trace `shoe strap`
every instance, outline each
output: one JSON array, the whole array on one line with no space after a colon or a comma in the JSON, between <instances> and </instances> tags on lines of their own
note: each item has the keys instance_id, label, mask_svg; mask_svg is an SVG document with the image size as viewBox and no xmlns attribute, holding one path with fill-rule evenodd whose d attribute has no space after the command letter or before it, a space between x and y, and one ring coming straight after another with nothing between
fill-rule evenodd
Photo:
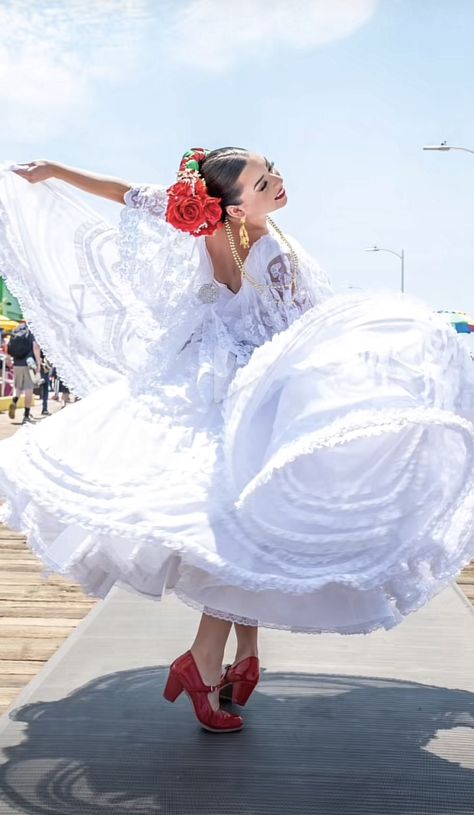
<instances>
[{"instance_id":1,"label":"shoe strap","mask_svg":"<svg viewBox=\"0 0 474 815\"><path fill-rule=\"evenodd\" d=\"M206 693L206 694L215 692L221 689L222 681L218 684L209 686L203 685L197 688L186 688L187 691L191 693Z\"/></svg>"},{"instance_id":2,"label":"shoe strap","mask_svg":"<svg viewBox=\"0 0 474 815\"><path fill-rule=\"evenodd\" d=\"M206 693L206 694L214 692L220 690L222 683L222 677L218 684L214 685L206 685L203 683L198 687L187 687L183 681L183 685L188 692L193 693ZM179 672L177 672L177 676L179 679Z\"/></svg>"},{"instance_id":3,"label":"shoe strap","mask_svg":"<svg viewBox=\"0 0 474 815\"><path fill-rule=\"evenodd\" d=\"M222 680L216 685L203 685L202 684L200 688L196 688L190 692L194 693L213 693L217 690L220 690L222 684Z\"/></svg>"}]
</instances>

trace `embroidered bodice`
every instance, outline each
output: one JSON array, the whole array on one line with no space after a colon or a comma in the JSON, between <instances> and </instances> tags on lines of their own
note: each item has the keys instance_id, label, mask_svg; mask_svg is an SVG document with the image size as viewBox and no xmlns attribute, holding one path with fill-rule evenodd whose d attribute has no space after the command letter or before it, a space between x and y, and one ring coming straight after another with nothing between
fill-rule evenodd
<instances>
[{"instance_id":1,"label":"embroidered bodice","mask_svg":"<svg viewBox=\"0 0 474 815\"><path fill-rule=\"evenodd\" d=\"M216 280L204 237L194 238L170 227L164 220L167 198L165 189L157 186L135 187L126 194L121 226L122 238L123 272L128 278L132 275L135 293L143 286L140 297L146 300L152 313L163 329L158 341L162 358L167 341L177 354L196 367L197 378L201 383L211 371L214 378L212 400L219 400L236 368L246 364L254 350L290 325L306 311L331 296L332 292L327 276L291 237L291 242L297 252L299 264L296 293L290 287L292 271L287 247L275 233L265 234L252 245L246 261L246 269L252 282L244 276L240 290L236 294ZM131 249L137 258L137 240L141 241L136 217L142 218L141 235L148 240L148 246L135 268L131 268ZM172 366L176 366L176 355L166 354Z\"/></svg>"}]
</instances>

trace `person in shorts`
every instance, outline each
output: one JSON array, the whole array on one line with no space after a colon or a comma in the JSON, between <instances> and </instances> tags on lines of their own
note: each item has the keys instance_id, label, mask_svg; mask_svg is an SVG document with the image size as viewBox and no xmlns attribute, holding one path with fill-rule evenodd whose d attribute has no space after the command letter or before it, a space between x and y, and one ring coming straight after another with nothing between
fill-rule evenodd
<instances>
[{"instance_id":1,"label":"person in shorts","mask_svg":"<svg viewBox=\"0 0 474 815\"><path fill-rule=\"evenodd\" d=\"M33 398L33 390L35 386L31 372L39 374L41 365L40 348L24 320L12 333L7 349L9 356L13 359L14 371L14 395L8 409L9 419L14 420L18 401L21 395L25 393L25 406L22 424L34 422L30 414Z\"/></svg>"}]
</instances>

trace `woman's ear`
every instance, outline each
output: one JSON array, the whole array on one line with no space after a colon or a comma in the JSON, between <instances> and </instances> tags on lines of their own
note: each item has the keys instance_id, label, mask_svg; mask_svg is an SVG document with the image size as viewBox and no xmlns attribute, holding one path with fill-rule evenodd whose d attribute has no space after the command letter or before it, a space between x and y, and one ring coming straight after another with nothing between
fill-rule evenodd
<instances>
[{"instance_id":1,"label":"woman's ear","mask_svg":"<svg viewBox=\"0 0 474 815\"><path fill-rule=\"evenodd\" d=\"M226 214L231 218L240 220L245 217L246 214L244 209L237 205L231 205L226 208Z\"/></svg>"}]
</instances>

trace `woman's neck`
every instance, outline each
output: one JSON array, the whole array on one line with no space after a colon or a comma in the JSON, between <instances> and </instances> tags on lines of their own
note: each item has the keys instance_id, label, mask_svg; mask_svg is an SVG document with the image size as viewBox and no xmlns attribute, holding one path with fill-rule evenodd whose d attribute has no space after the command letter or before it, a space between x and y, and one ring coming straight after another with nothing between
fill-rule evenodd
<instances>
[{"instance_id":1,"label":"woman's neck","mask_svg":"<svg viewBox=\"0 0 474 815\"><path fill-rule=\"evenodd\" d=\"M246 221L245 226L249 235L251 244L252 243L264 234L268 233L268 225L267 218L265 215L264 217L254 221ZM236 224L238 232L240 224Z\"/></svg>"},{"instance_id":2,"label":"woman's neck","mask_svg":"<svg viewBox=\"0 0 474 815\"><path fill-rule=\"evenodd\" d=\"M269 232L267 220L266 216L263 218L252 222L246 221L245 225L249 236L250 247L261 237ZM224 225L212 236L207 236L205 240L208 248L215 252L223 251L227 254L229 247L228 240L225 232ZM236 220L229 220L229 221L234 238L237 245L239 244L239 236L240 222Z\"/></svg>"},{"instance_id":3,"label":"woman's neck","mask_svg":"<svg viewBox=\"0 0 474 815\"><path fill-rule=\"evenodd\" d=\"M249 236L250 246L258 240L259 238L268 233L268 225L266 216L256 220L245 220L245 227ZM240 222L236 220L229 220L233 234L236 240L239 238Z\"/></svg>"}]
</instances>

